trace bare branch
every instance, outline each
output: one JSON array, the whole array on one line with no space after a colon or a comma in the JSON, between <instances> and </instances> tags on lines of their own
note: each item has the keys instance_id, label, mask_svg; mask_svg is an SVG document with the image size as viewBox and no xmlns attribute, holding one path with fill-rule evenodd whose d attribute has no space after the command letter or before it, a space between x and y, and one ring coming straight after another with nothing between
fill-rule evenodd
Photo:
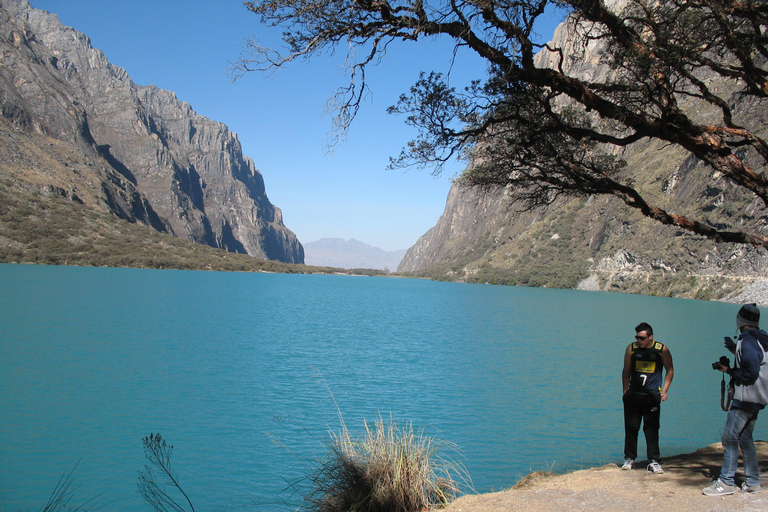
<instances>
[{"instance_id":1,"label":"bare branch","mask_svg":"<svg viewBox=\"0 0 768 512\"><path fill-rule=\"evenodd\" d=\"M439 173L450 159L475 159L463 182L484 186L517 187L531 204L546 203L561 195L611 194L658 222L675 225L718 241L739 241L768 247L764 235L716 229L691 214L674 214L652 205L632 185L635 177L615 155L629 145L653 140L680 148L721 175L745 194L753 194L768 206L768 145L760 122L748 121L734 111L734 98L752 98L763 111L768 105L768 0L631 0L609 4L601 0L403 0L263 0L245 4L266 25L284 28L285 54L252 45L236 67L241 74L252 70L273 71L294 61L343 50L348 84L338 89L329 107L336 112L333 145L341 141L359 111L368 88L365 69L378 63L390 44L414 43L432 35L450 39L453 48L467 48L488 63L488 73L461 91L453 90L438 73L424 73L410 91L389 112L406 115L406 123L419 129L419 133L390 164L394 167L413 165ZM536 23L551 5L571 14L568 23L572 33L567 44L536 44L533 39ZM581 73L586 58L603 73ZM535 53L540 49L552 55L547 66Z\"/></svg>"}]
</instances>

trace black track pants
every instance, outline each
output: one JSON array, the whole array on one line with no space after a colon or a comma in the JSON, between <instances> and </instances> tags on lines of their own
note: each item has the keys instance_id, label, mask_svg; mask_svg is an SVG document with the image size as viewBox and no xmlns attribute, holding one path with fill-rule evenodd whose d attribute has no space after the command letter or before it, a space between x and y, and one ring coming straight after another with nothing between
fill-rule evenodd
<instances>
[{"instance_id":1,"label":"black track pants","mask_svg":"<svg viewBox=\"0 0 768 512\"><path fill-rule=\"evenodd\" d=\"M625 458L637 459L638 434L642 420L647 449L647 456L649 460L660 460L659 438L660 416L660 396L635 393L628 391L623 398L624 407L625 441L624 452Z\"/></svg>"}]
</instances>

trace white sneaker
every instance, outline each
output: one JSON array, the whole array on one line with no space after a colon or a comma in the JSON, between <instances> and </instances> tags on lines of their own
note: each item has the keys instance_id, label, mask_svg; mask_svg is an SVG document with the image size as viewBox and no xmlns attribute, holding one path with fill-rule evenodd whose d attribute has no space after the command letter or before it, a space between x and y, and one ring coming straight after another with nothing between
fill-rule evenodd
<instances>
[{"instance_id":1,"label":"white sneaker","mask_svg":"<svg viewBox=\"0 0 768 512\"><path fill-rule=\"evenodd\" d=\"M718 479L714 482L708 487L702 490L703 494L709 496L713 496L730 495L734 493L734 487L726 485Z\"/></svg>"},{"instance_id":2,"label":"white sneaker","mask_svg":"<svg viewBox=\"0 0 768 512\"><path fill-rule=\"evenodd\" d=\"M647 471L652 472L655 474L663 474L664 472L662 468L660 463L657 461L653 460L648 464L647 469Z\"/></svg>"},{"instance_id":3,"label":"white sneaker","mask_svg":"<svg viewBox=\"0 0 768 512\"><path fill-rule=\"evenodd\" d=\"M624 463L621 467L622 470L629 470L633 469L634 461L634 460L630 458L626 458L628 459L625 459Z\"/></svg>"}]
</instances>

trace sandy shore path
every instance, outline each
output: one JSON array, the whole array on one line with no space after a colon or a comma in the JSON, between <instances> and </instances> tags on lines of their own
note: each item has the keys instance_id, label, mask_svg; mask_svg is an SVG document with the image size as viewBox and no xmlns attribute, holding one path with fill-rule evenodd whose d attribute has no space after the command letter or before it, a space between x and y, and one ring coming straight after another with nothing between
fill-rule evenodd
<instances>
[{"instance_id":1,"label":"sandy shore path","mask_svg":"<svg viewBox=\"0 0 768 512\"><path fill-rule=\"evenodd\" d=\"M464 496L457 500L446 510L450 512L497 512L524 511L528 512L599 511L633 512L637 510L683 512L768 512L768 442L758 441L757 445L763 491L759 493L741 493L737 491L734 495L715 497L704 496L701 492L718 474L722 460L722 446L718 443L692 453L665 458L663 462L665 473L659 476L648 472L641 462L635 470L623 471L615 464L558 475L535 473L527 476L511 489L496 493ZM737 484L744 480L741 462L737 477Z\"/></svg>"}]
</instances>

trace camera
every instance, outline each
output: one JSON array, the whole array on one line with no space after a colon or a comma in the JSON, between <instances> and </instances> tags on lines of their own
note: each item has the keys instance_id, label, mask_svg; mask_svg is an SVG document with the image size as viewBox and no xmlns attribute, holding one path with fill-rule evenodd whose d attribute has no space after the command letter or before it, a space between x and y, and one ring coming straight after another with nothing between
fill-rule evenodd
<instances>
[{"instance_id":1,"label":"camera","mask_svg":"<svg viewBox=\"0 0 768 512\"><path fill-rule=\"evenodd\" d=\"M721 356L718 362L712 363L712 369L715 370L720 370L720 365L727 366L725 367L730 367L730 362L727 356Z\"/></svg>"}]
</instances>

